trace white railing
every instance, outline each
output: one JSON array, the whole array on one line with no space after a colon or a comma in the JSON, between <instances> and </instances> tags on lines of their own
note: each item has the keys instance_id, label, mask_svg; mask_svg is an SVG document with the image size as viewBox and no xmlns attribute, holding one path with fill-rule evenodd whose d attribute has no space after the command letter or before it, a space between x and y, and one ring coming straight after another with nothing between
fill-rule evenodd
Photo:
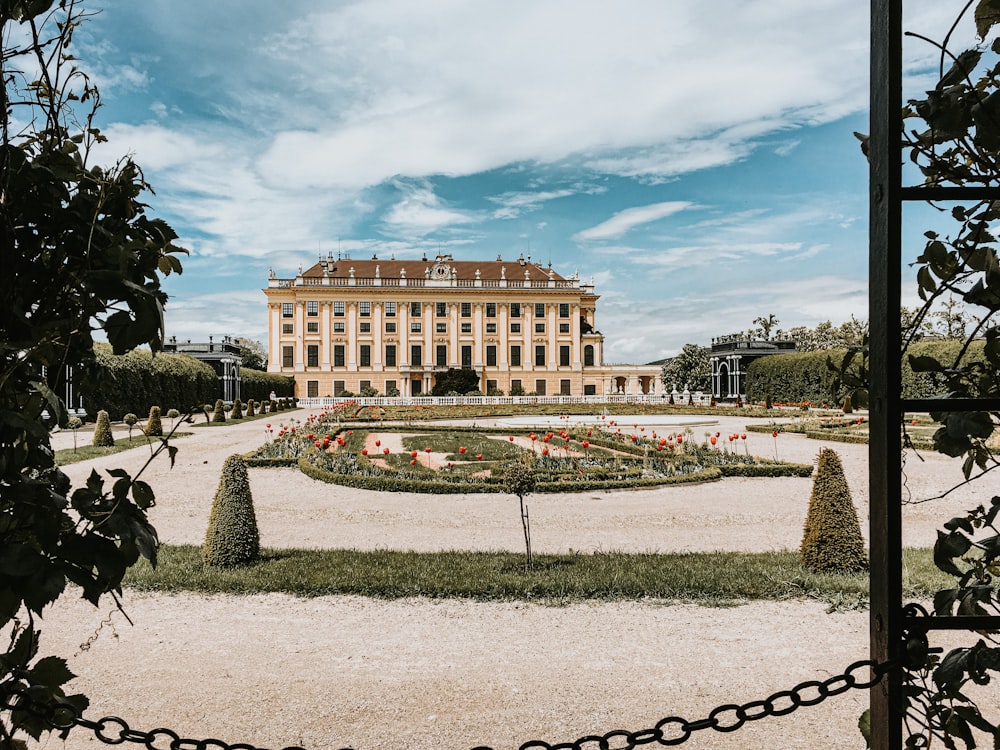
<instances>
[{"instance_id":1,"label":"white railing","mask_svg":"<svg viewBox=\"0 0 1000 750\"><path fill-rule=\"evenodd\" d=\"M597 396L449 396L436 397L430 396L391 397L379 396L374 397L314 398L298 398L299 408L317 409L330 408L349 402L357 407L380 406L453 406L466 405L489 406L497 405L586 404L600 405L605 404L653 404L662 405L668 402L670 393L661 395L643 394L612 394ZM696 405L710 405L711 395L698 392L690 395L691 402ZM688 403L688 395L679 396L674 394L674 403L683 404Z\"/></svg>"}]
</instances>

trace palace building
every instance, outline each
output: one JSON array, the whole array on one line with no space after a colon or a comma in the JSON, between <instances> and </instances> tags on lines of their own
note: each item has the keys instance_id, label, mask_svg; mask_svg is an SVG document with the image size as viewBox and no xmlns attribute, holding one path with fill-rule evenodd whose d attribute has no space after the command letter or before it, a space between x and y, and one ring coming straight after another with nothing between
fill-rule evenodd
<instances>
[{"instance_id":1,"label":"palace building","mask_svg":"<svg viewBox=\"0 0 1000 750\"><path fill-rule=\"evenodd\" d=\"M437 375L450 369L475 370L483 394L599 396L610 394L660 394L659 365L604 365L603 358L604 339L595 322L598 296L592 283L581 283L577 275L568 278L529 260L457 261L450 255L439 255L434 260L357 259L329 256L292 278L277 278L272 270L266 290L269 327L269 371L295 377L298 397L332 397L374 389L379 395L430 396Z\"/></svg>"}]
</instances>

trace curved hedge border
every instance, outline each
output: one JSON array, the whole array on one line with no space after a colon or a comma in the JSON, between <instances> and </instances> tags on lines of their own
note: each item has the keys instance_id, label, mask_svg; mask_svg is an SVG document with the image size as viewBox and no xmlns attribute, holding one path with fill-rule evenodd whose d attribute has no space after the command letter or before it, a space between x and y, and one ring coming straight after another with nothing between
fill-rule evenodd
<instances>
[{"instance_id":1,"label":"curved hedge border","mask_svg":"<svg viewBox=\"0 0 1000 750\"><path fill-rule=\"evenodd\" d=\"M428 481L381 476L377 477L339 474L326 471L316 466L304 456L298 460L299 469L308 477L327 483L376 491L439 494L504 494L505 490L499 480L478 482L450 482L446 480ZM690 474L661 478L647 478L623 481L615 480L538 482L535 489L535 493L550 493L642 488L687 483L699 483L719 480L725 475L719 467L710 467L702 471Z\"/></svg>"}]
</instances>

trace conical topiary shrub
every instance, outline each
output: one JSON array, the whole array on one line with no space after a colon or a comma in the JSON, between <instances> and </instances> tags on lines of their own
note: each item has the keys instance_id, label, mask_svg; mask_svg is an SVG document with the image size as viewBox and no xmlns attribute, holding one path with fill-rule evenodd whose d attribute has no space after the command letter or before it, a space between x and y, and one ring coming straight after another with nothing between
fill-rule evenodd
<instances>
[{"instance_id":1,"label":"conical topiary shrub","mask_svg":"<svg viewBox=\"0 0 1000 750\"><path fill-rule=\"evenodd\" d=\"M202 552L202 559L205 566L220 567L232 567L250 564L259 558L259 536L246 464L241 455L232 455L224 461L219 485L214 499Z\"/></svg>"},{"instance_id":2,"label":"conical topiary shrub","mask_svg":"<svg viewBox=\"0 0 1000 750\"><path fill-rule=\"evenodd\" d=\"M216 399L211 421L214 423L222 423L226 422L225 409L224 403L222 399Z\"/></svg>"},{"instance_id":3,"label":"conical topiary shrub","mask_svg":"<svg viewBox=\"0 0 1000 750\"><path fill-rule=\"evenodd\" d=\"M867 569L868 563L856 509L852 501L850 492L839 456L833 449L825 448L820 450L800 551L800 558L803 566L813 572L859 572Z\"/></svg>"},{"instance_id":4,"label":"conical topiary shrub","mask_svg":"<svg viewBox=\"0 0 1000 750\"><path fill-rule=\"evenodd\" d=\"M97 419L92 440L92 445L98 447L112 447L116 444L111 431L109 413L104 410L100 410L97 415Z\"/></svg>"},{"instance_id":5,"label":"conical topiary shrub","mask_svg":"<svg viewBox=\"0 0 1000 750\"><path fill-rule=\"evenodd\" d=\"M843 413L848 414L853 413L854 409L852 399L850 395L846 395L843 402L842 409Z\"/></svg>"},{"instance_id":6,"label":"conical topiary shrub","mask_svg":"<svg viewBox=\"0 0 1000 750\"><path fill-rule=\"evenodd\" d=\"M253 399L249 399L247 403L247 407L246 414L247 417L252 417L256 415L256 403Z\"/></svg>"},{"instance_id":7,"label":"conical topiary shrub","mask_svg":"<svg viewBox=\"0 0 1000 750\"><path fill-rule=\"evenodd\" d=\"M243 418L243 407L241 399L236 398L233 403L230 413L230 418L234 420L238 420Z\"/></svg>"},{"instance_id":8,"label":"conical topiary shrub","mask_svg":"<svg viewBox=\"0 0 1000 750\"><path fill-rule=\"evenodd\" d=\"M155 405L150 407L149 413L144 431L147 436L151 436L158 437L163 435L161 415L161 408Z\"/></svg>"}]
</instances>

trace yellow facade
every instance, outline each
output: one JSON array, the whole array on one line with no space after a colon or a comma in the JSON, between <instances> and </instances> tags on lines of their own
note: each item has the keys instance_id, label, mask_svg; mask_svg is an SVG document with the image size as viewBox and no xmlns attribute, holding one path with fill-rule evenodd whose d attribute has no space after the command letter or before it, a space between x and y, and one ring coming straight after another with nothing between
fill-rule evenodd
<instances>
[{"instance_id":1,"label":"yellow facade","mask_svg":"<svg viewBox=\"0 0 1000 750\"><path fill-rule=\"evenodd\" d=\"M612 393L658 393L658 366L603 366L603 338L595 323L597 297L592 284L581 283L577 277L566 278L523 257L512 261L456 261L448 254L429 260L326 258L293 278L277 278L272 271L266 290L269 327L269 371L295 377L297 397L335 397L346 391L356 395L371 387L380 395L430 396L438 374L449 369L474 369L479 377L479 390L486 394L517 391L533 395L602 395Z\"/></svg>"}]
</instances>

